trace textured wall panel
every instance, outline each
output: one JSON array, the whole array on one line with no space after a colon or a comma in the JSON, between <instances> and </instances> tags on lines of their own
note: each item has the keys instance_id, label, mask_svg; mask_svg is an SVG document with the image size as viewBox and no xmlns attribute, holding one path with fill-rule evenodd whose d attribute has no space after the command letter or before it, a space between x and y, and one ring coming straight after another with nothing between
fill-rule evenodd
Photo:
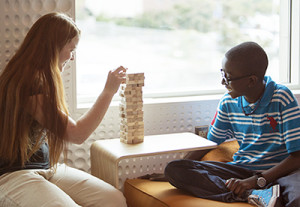
<instances>
[{"instance_id":1,"label":"textured wall panel","mask_svg":"<svg viewBox=\"0 0 300 207\"><path fill-rule=\"evenodd\" d=\"M0 19L1 23L0 30L0 70L3 68L9 59L21 43L32 24L42 15L53 11L64 12L73 17L74 15L75 7L74 0L0 0Z\"/></svg>"}]
</instances>

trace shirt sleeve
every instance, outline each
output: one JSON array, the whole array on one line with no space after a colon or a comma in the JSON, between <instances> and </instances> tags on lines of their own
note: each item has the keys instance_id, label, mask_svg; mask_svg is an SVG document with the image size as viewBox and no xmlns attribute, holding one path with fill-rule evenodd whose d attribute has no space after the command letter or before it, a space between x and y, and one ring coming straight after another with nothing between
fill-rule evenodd
<instances>
[{"instance_id":1,"label":"shirt sleeve","mask_svg":"<svg viewBox=\"0 0 300 207\"><path fill-rule=\"evenodd\" d=\"M300 150L300 110L297 101L292 93L289 89L280 90L278 94L278 99L281 99L281 105L282 109L281 113L282 119L283 125L282 123L283 129L283 135L286 146L286 148L289 154L290 153L295 152Z\"/></svg>"},{"instance_id":2,"label":"shirt sleeve","mask_svg":"<svg viewBox=\"0 0 300 207\"><path fill-rule=\"evenodd\" d=\"M229 120L227 107L226 104L224 97L223 98L219 103L218 108L213 120L212 121L209 130L207 138L212 141L217 142L215 143L220 144L223 142L227 139L229 139L234 138L234 134L232 128L232 126Z\"/></svg>"}]
</instances>

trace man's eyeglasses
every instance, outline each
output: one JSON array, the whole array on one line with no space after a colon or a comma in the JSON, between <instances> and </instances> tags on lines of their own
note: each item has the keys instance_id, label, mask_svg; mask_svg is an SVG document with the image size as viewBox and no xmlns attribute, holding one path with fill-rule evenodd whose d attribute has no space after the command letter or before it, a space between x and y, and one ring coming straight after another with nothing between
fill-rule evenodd
<instances>
[{"instance_id":1,"label":"man's eyeglasses","mask_svg":"<svg viewBox=\"0 0 300 207\"><path fill-rule=\"evenodd\" d=\"M225 69L220 69L222 77L222 80L224 80L225 85L229 85L230 82L233 81L239 80L244 78L247 77L251 76L252 75L247 75L235 78L228 78L227 79L226 74L224 70Z\"/></svg>"}]
</instances>

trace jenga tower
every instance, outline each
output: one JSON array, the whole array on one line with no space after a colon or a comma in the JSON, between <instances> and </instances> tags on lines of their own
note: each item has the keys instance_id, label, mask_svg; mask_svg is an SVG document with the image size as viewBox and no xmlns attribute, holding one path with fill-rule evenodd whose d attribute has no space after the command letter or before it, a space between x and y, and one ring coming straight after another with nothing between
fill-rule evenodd
<instances>
[{"instance_id":1,"label":"jenga tower","mask_svg":"<svg viewBox=\"0 0 300 207\"><path fill-rule=\"evenodd\" d=\"M132 74L126 74L126 83L121 85L120 96L121 96L120 111L121 122L120 127L120 140L125 143L130 144L140 143L144 141L144 136L143 103L143 99L142 88L144 85L144 73L136 73Z\"/></svg>"}]
</instances>

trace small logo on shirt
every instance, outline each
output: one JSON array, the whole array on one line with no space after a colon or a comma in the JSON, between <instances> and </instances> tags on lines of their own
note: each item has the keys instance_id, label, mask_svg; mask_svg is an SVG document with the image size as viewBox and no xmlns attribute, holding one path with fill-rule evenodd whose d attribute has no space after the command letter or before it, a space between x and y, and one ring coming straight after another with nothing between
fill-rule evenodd
<instances>
[{"instance_id":1,"label":"small logo on shirt","mask_svg":"<svg viewBox=\"0 0 300 207\"><path fill-rule=\"evenodd\" d=\"M278 128L277 130L276 128L278 124L274 118L267 115L267 119L270 121L270 125L272 129L271 132L278 132Z\"/></svg>"}]
</instances>

